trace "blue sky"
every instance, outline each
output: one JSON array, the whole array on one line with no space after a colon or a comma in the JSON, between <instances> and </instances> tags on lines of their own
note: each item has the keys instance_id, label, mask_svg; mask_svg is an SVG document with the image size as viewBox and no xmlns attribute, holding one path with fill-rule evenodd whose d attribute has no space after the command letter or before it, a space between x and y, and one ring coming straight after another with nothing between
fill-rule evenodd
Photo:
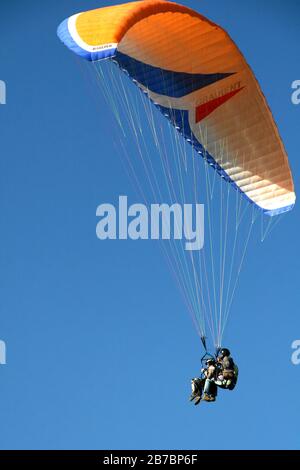
<instances>
[{"instance_id":1,"label":"blue sky","mask_svg":"<svg viewBox=\"0 0 300 470\"><path fill-rule=\"evenodd\" d=\"M0 28L2 33L0 78L7 83L7 105L0 107L1 131L0 183L1 227L0 262L0 338L7 343L7 366L0 366L0 448L5 449L164 449L296 449L300 448L299 411L300 368L291 364L291 342L300 338L298 241L300 227L298 206L276 228L269 239L249 256L234 306L226 338L240 366L240 386L232 393L221 393L217 404L195 408L187 402L190 378L198 373L201 354L199 341L155 242L111 241L101 242L95 237L96 208L100 203L116 201L119 194L133 195L133 189L116 155L107 109L99 94L96 100L74 57L56 38L56 28L63 19L78 11L115 3L101 1L63 0L57 2L29 0L25 2L10 1L1 2ZM300 171L298 155L300 108L291 104L291 82L299 78L299 55L300 5L295 1L186 0L185 4L199 11L227 29L247 58L262 86L277 122L289 155L297 191Z\"/></svg>"}]
</instances>

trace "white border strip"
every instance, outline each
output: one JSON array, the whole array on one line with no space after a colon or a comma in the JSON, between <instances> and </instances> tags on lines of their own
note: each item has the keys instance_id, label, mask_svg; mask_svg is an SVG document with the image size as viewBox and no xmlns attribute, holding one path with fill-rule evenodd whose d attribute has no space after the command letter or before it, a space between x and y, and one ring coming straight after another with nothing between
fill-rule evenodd
<instances>
[{"instance_id":1,"label":"white border strip","mask_svg":"<svg viewBox=\"0 0 300 470\"><path fill-rule=\"evenodd\" d=\"M82 48L84 50L88 52L95 52L108 49L114 49L117 47L118 43L112 43L102 44L94 46L92 46L88 44L84 41L82 40L77 31L76 24L77 19L80 14L81 13L71 16L68 20L68 29L71 36L78 46Z\"/></svg>"}]
</instances>

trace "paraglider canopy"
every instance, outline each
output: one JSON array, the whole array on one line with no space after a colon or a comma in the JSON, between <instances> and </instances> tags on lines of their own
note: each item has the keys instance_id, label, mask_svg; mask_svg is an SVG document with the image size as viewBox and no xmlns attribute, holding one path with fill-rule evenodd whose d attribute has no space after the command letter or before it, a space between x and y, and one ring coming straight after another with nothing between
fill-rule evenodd
<instances>
[{"instance_id":1,"label":"paraglider canopy","mask_svg":"<svg viewBox=\"0 0 300 470\"><path fill-rule=\"evenodd\" d=\"M276 126L261 90L251 70L235 44L223 29L193 10L178 4L162 0L146 0L102 8L74 15L63 22L58 29L58 35L67 46L77 54L91 61L113 58L141 88L147 89L150 97L172 121L193 144L198 151L204 153L212 166L250 201L271 216L291 209L295 201L293 183L286 154ZM207 136L204 143L199 128L200 123L207 128ZM228 152L225 160L223 145L225 139Z\"/></svg>"}]
</instances>

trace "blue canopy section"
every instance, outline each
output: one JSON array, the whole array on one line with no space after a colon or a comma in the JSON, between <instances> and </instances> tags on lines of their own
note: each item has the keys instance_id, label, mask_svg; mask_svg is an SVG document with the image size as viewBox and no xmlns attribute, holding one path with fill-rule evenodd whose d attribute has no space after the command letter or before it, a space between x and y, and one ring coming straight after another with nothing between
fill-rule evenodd
<instances>
[{"instance_id":1,"label":"blue canopy section","mask_svg":"<svg viewBox=\"0 0 300 470\"><path fill-rule=\"evenodd\" d=\"M233 75L233 73L196 74L167 70L149 65L128 56L118 51L116 51L115 59L121 68L126 70L129 75L151 91L156 93L174 98L180 98L186 95Z\"/></svg>"}]
</instances>

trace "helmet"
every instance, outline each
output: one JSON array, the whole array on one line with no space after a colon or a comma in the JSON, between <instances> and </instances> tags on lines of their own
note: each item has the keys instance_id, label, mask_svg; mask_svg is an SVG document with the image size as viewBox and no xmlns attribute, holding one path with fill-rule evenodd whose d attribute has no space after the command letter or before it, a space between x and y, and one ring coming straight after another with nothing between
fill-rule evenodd
<instances>
[{"instance_id":1,"label":"helmet","mask_svg":"<svg viewBox=\"0 0 300 470\"><path fill-rule=\"evenodd\" d=\"M229 349L225 348L222 348L220 351L219 355L223 358L226 357L230 356L230 352Z\"/></svg>"},{"instance_id":2,"label":"helmet","mask_svg":"<svg viewBox=\"0 0 300 470\"><path fill-rule=\"evenodd\" d=\"M206 365L210 366L208 365L214 365L215 363L215 359L211 358L208 358L206 361Z\"/></svg>"}]
</instances>

